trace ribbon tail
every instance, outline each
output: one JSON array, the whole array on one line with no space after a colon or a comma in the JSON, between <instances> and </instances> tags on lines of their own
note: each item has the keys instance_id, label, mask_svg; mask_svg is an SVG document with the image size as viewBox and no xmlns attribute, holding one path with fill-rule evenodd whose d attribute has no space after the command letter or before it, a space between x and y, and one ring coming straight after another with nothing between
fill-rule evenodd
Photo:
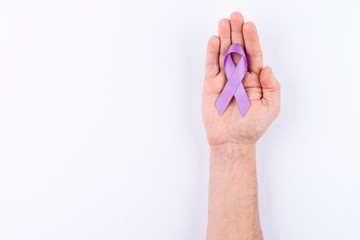
<instances>
[{"instance_id":1,"label":"ribbon tail","mask_svg":"<svg viewBox=\"0 0 360 240\"><path fill-rule=\"evenodd\" d=\"M243 86L243 84L240 84L236 91L234 95L238 105L241 113L243 117L244 117L251 105L251 104L245 90Z\"/></svg>"},{"instance_id":2,"label":"ribbon tail","mask_svg":"<svg viewBox=\"0 0 360 240\"><path fill-rule=\"evenodd\" d=\"M216 106L219 112L220 116L222 116L224 112L231 100L234 94L232 90L233 90L233 88L228 81L223 90L220 94L216 102Z\"/></svg>"}]
</instances>

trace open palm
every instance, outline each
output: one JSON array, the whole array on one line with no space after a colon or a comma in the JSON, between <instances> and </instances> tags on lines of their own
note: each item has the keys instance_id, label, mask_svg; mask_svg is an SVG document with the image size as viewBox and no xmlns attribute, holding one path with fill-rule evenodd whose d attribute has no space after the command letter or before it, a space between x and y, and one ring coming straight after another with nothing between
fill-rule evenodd
<instances>
[{"instance_id":1,"label":"open palm","mask_svg":"<svg viewBox=\"0 0 360 240\"><path fill-rule=\"evenodd\" d=\"M209 39L206 57L205 76L203 88L202 105L202 114L208 140L210 146L219 145L229 143L242 143L253 144L260 138L271 123L278 116L280 109L280 85L275 78L270 67L263 68L263 57L256 26L250 22L244 23L243 16L238 11L231 14L230 19L223 19L219 22L218 31L218 36L213 36ZM242 46L246 52L248 63L248 70L242 82L251 103L249 110L243 118L238 107L234 97L221 117L215 104L219 96L227 81L224 69L224 60L227 50L231 44L238 44ZM238 54L233 54L232 57L236 65L242 57Z\"/></svg>"}]
</instances>

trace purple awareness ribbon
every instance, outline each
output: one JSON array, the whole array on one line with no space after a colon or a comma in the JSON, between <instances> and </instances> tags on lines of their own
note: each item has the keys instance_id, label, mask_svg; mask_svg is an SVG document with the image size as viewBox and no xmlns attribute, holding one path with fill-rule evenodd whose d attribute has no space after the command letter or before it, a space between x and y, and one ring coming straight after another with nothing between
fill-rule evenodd
<instances>
[{"instance_id":1,"label":"purple awareness ribbon","mask_svg":"<svg viewBox=\"0 0 360 240\"><path fill-rule=\"evenodd\" d=\"M224 112L231 100L233 96L234 96L239 108L242 115L244 117L249 108L251 104L244 88L242 81L246 73L248 64L245 53L242 47L238 43L230 46L226 54L224 61L224 68L226 76L228 80L224 88L221 93L216 102L216 106L221 116L222 116ZM230 53L238 53L242 55L242 56L239 62L236 67L231 57Z\"/></svg>"}]
</instances>

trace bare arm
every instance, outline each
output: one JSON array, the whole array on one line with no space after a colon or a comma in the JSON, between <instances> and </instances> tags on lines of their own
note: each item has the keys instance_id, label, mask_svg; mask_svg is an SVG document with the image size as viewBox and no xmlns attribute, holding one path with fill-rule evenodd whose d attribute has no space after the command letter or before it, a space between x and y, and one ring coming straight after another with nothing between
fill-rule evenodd
<instances>
[{"instance_id":1,"label":"bare arm","mask_svg":"<svg viewBox=\"0 0 360 240\"><path fill-rule=\"evenodd\" d=\"M262 234L259 219L258 209L257 190L255 151L255 145L249 145L239 146L237 145L225 145L211 148L210 161L209 203L208 240L217 239L262 239Z\"/></svg>"},{"instance_id":2,"label":"bare arm","mask_svg":"<svg viewBox=\"0 0 360 240\"><path fill-rule=\"evenodd\" d=\"M275 78L270 67L263 67L262 52L256 28L254 24L250 22L244 23L243 17L239 12L234 12L229 19L222 19L219 23L218 36L212 36L209 40L207 51L202 103L202 114L208 142L210 146L210 169L208 223L207 240L254 239L263 239L259 218L258 207L255 150L256 143L279 113L280 109L280 85ZM249 63L248 70L242 83L250 100L251 105L244 118L242 116L236 102L232 100L221 117L215 103L227 80L224 71L223 61L227 50L231 44L240 44L245 50ZM240 55L232 55L233 59L236 65L240 59Z\"/></svg>"}]
</instances>

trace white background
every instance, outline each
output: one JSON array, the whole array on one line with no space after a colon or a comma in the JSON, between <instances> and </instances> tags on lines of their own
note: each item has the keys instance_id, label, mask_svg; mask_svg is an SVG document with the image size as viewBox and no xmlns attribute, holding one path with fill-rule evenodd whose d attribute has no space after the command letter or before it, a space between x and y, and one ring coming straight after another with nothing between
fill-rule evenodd
<instances>
[{"instance_id":1,"label":"white background","mask_svg":"<svg viewBox=\"0 0 360 240\"><path fill-rule=\"evenodd\" d=\"M271 66L282 85L282 113L258 143L257 156L261 222L265 239L277 240L360 239L360 176L359 137L360 131L359 94L360 18L358 1L307 1L267 0L199 1L185 0L173 1L149 0L134 1L96 0L34 1L1 0L0 5L0 240L110 239L133 240L196 240L205 238L207 215L208 150L200 112L205 47L209 36L217 33L217 22L237 9L258 26L266 64Z\"/></svg>"}]
</instances>

